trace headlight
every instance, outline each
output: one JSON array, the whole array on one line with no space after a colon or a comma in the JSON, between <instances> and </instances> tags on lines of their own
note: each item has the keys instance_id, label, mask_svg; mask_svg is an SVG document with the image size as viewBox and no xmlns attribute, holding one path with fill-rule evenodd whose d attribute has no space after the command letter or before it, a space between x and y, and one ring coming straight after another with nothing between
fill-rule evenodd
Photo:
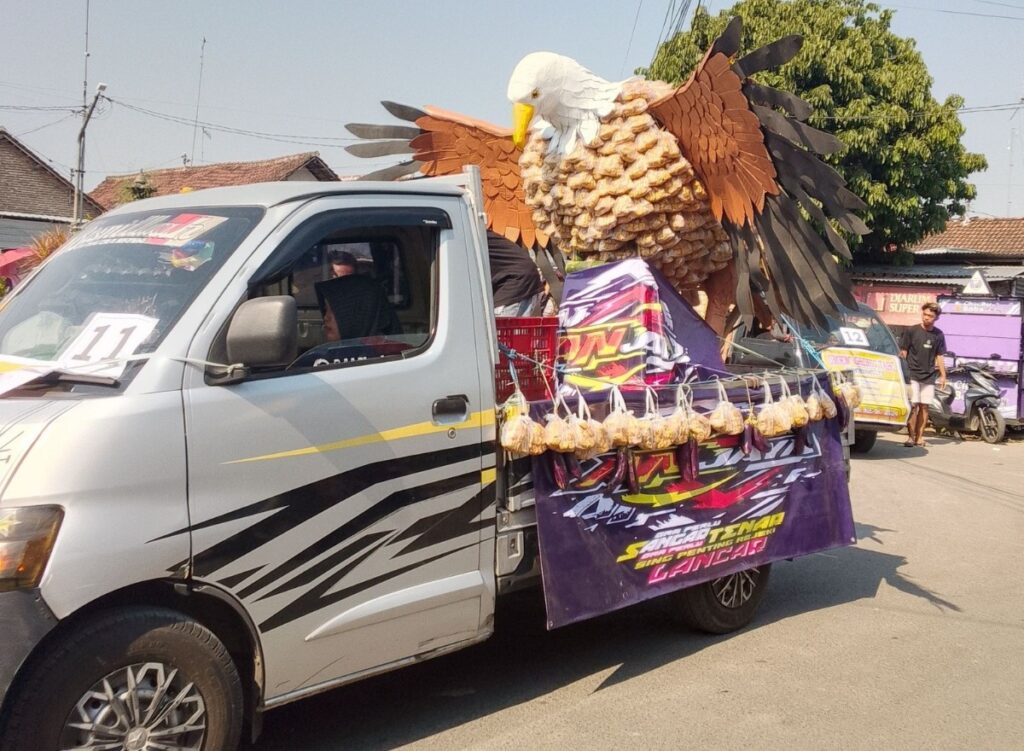
<instances>
[{"instance_id":1,"label":"headlight","mask_svg":"<svg viewBox=\"0 0 1024 751\"><path fill-rule=\"evenodd\" d=\"M0 592L38 586L57 535L63 516L63 509L53 506L36 506L38 507L0 508Z\"/></svg>"}]
</instances>

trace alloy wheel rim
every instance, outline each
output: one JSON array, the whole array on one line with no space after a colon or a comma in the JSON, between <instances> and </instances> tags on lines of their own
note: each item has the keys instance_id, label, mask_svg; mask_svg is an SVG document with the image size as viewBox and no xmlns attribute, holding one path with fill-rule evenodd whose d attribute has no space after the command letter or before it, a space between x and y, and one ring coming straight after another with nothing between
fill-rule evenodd
<instances>
[{"instance_id":1,"label":"alloy wheel rim","mask_svg":"<svg viewBox=\"0 0 1024 751\"><path fill-rule=\"evenodd\" d=\"M739 572L713 580L711 585L712 591L717 601L725 607L734 609L740 607L750 600L758 584L758 571L754 569Z\"/></svg>"},{"instance_id":2,"label":"alloy wheel rim","mask_svg":"<svg viewBox=\"0 0 1024 751\"><path fill-rule=\"evenodd\" d=\"M103 677L81 696L66 719L62 730L60 748L64 751L200 751L206 734L206 705L197 687L177 670L159 662L146 662L120 668Z\"/></svg>"}]
</instances>

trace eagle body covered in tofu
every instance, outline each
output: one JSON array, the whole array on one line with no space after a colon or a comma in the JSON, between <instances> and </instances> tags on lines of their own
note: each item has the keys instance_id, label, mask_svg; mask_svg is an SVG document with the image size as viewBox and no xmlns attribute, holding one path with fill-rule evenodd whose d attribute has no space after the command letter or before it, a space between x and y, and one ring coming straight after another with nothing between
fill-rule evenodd
<instances>
[{"instance_id":1,"label":"eagle body covered in tofu","mask_svg":"<svg viewBox=\"0 0 1024 751\"><path fill-rule=\"evenodd\" d=\"M531 220L565 252L609 260L638 256L647 259L681 290L697 287L713 273L726 267L734 255L726 234L713 212L705 189L671 133L663 128L649 111L651 103L672 90L667 84L639 80L607 85L607 103L592 97L596 112L591 127L573 127L564 132L542 115L535 120L519 161L526 204L532 209ZM540 59L571 71L574 61L539 52L524 63Z\"/></svg>"},{"instance_id":2,"label":"eagle body covered in tofu","mask_svg":"<svg viewBox=\"0 0 1024 751\"><path fill-rule=\"evenodd\" d=\"M608 260L640 256L660 270L682 292L705 289L709 297L708 320L720 333L734 303L744 318L785 315L802 324L821 324L842 305L854 306L851 289L836 257L850 259L849 248L832 223L854 235L869 231L855 213L865 205L845 187L843 179L819 158L843 148L836 138L805 123L811 108L795 95L755 83L750 76L786 62L800 50L800 37L788 36L737 59L741 33L741 20L735 17L682 86L634 78L620 82L606 81L570 58L546 52L528 54L515 68L507 88L514 112L513 131L436 108L418 109L385 101L387 110L416 127L351 124L348 130L370 142L347 147L352 154L370 157L411 153L411 159L368 175L364 179L392 179L418 172L427 176L457 173L467 164L480 165L490 229L528 248L549 248L578 256Z\"/></svg>"}]
</instances>

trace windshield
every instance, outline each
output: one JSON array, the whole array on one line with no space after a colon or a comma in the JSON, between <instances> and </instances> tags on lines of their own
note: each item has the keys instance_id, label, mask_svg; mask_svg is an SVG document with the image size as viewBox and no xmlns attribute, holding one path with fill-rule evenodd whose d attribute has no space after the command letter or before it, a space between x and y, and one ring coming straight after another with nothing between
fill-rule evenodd
<instances>
[{"instance_id":1,"label":"windshield","mask_svg":"<svg viewBox=\"0 0 1024 751\"><path fill-rule=\"evenodd\" d=\"M827 330L816 327L802 326L795 327L801 336L819 347L837 346L866 349L887 354L898 355L898 349L890 329L880 320L872 309L860 303L857 310L845 309L840 320L833 317L828 318L829 325Z\"/></svg>"},{"instance_id":2,"label":"windshield","mask_svg":"<svg viewBox=\"0 0 1024 751\"><path fill-rule=\"evenodd\" d=\"M0 355L23 357L66 363L87 362L152 352L202 288L262 217L263 210L243 206L149 211L99 218L89 223L47 262L28 282L4 303L0 317Z\"/></svg>"}]
</instances>

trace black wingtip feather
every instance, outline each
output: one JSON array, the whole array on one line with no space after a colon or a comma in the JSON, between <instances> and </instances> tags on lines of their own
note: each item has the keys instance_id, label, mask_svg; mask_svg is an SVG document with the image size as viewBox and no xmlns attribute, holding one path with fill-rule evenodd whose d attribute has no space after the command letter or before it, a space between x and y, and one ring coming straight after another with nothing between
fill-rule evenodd
<instances>
[{"instance_id":1,"label":"black wingtip feather","mask_svg":"<svg viewBox=\"0 0 1024 751\"><path fill-rule=\"evenodd\" d=\"M401 140L387 140L349 145L344 148L347 152L355 156L365 158L374 158L384 156L415 153L408 139Z\"/></svg>"},{"instance_id":2,"label":"black wingtip feather","mask_svg":"<svg viewBox=\"0 0 1024 751\"><path fill-rule=\"evenodd\" d=\"M420 167L421 162L415 161L407 161L378 170L359 177L360 181L393 181L405 176L415 173Z\"/></svg>"},{"instance_id":3,"label":"black wingtip feather","mask_svg":"<svg viewBox=\"0 0 1024 751\"><path fill-rule=\"evenodd\" d=\"M738 51L740 47L742 32L742 18L739 16L734 16L729 22L726 28L723 32L715 41L712 46L710 54L720 53L730 57L734 56Z\"/></svg>"},{"instance_id":4,"label":"black wingtip feather","mask_svg":"<svg viewBox=\"0 0 1024 751\"><path fill-rule=\"evenodd\" d=\"M364 139L395 139L399 138L412 139L424 132L417 127L360 123L349 123L344 126L351 134Z\"/></svg>"},{"instance_id":5,"label":"black wingtip feather","mask_svg":"<svg viewBox=\"0 0 1024 751\"><path fill-rule=\"evenodd\" d=\"M414 122L421 117L426 116L426 112L414 107L390 101L385 100L380 103L390 114L399 119Z\"/></svg>"},{"instance_id":6,"label":"black wingtip feather","mask_svg":"<svg viewBox=\"0 0 1024 751\"><path fill-rule=\"evenodd\" d=\"M747 80L742 85L743 92L750 101L758 104L783 110L796 119L804 121L812 114L812 107L802 99L794 94Z\"/></svg>"},{"instance_id":7,"label":"black wingtip feather","mask_svg":"<svg viewBox=\"0 0 1024 751\"><path fill-rule=\"evenodd\" d=\"M757 49L738 60L733 67L741 79L745 78L765 70L781 66L793 58L801 49L803 40L800 35L789 35Z\"/></svg>"}]
</instances>

